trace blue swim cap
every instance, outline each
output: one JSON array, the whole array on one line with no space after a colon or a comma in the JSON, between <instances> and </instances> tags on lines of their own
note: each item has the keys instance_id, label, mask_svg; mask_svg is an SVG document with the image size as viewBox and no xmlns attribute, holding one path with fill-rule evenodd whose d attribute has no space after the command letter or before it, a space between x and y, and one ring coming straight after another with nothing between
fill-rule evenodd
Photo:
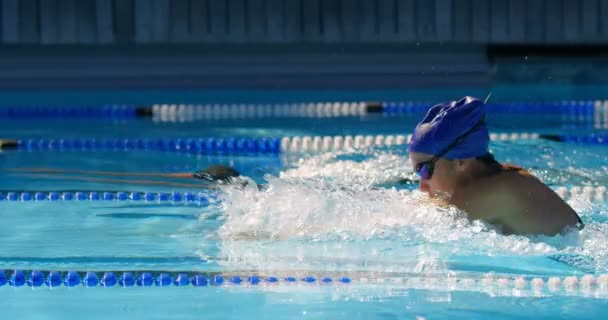
<instances>
[{"instance_id":1,"label":"blue swim cap","mask_svg":"<svg viewBox=\"0 0 608 320\"><path fill-rule=\"evenodd\" d=\"M489 135L487 126L483 121L485 118L485 106L484 102L476 98L467 96L459 100L435 105L428 112L424 118L416 127L413 133L409 151L438 155L463 135L467 134L464 139L444 154L443 157L449 159L462 159L476 157L488 153Z\"/></svg>"}]
</instances>

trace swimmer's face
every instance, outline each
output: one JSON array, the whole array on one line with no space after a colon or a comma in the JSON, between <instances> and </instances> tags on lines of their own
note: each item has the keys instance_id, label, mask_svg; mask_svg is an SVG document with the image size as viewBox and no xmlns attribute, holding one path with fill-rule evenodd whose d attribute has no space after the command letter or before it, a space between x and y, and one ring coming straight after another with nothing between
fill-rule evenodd
<instances>
[{"instance_id":1,"label":"swimmer's face","mask_svg":"<svg viewBox=\"0 0 608 320\"><path fill-rule=\"evenodd\" d=\"M448 160L440 157L434 164L432 175L429 179L420 178L420 190L427 193L433 197L448 197L452 195L458 183L460 175L459 160ZM429 161L434 157L428 154L412 152L410 155L410 160L414 169L418 164Z\"/></svg>"}]
</instances>

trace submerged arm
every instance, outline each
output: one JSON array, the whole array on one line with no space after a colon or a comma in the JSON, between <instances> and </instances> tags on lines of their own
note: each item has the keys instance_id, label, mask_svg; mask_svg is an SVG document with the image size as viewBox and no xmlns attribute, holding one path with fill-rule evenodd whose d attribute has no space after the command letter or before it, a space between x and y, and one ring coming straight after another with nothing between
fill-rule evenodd
<instances>
[{"instance_id":1,"label":"submerged arm","mask_svg":"<svg viewBox=\"0 0 608 320\"><path fill-rule=\"evenodd\" d=\"M191 179L194 175L191 173L159 173L137 172L124 172L108 171L86 170L66 169L44 168L7 168L4 171L12 172L29 173L62 174L66 173L75 174L89 175L110 176L125 176L123 177L131 176L167 178L180 178Z\"/></svg>"},{"instance_id":2,"label":"submerged arm","mask_svg":"<svg viewBox=\"0 0 608 320\"><path fill-rule=\"evenodd\" d=\"M214 189L217 187L215 185L209 184L204 185L200 184L195 184L170 182L153 180L139 180L119 179L103 178L83 177L64 175L53 175L30 173L32 174L20 174L21 176L37 178L48 179L57 179L78 181L91 182L99 182L106 183L139 185L158 186L178 187L183 188L197 188Z\"/></svg>"}]
</instances>

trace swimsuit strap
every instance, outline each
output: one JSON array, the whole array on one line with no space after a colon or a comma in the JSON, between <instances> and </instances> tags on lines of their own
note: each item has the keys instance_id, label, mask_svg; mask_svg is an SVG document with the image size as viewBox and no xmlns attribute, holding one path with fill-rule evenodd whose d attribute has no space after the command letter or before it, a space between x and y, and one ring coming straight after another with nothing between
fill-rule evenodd
<instances>
[{"instance_id":1,"label":"swimsuit strap","mask_svg":"<svg viewBox=\"0 0 608 320\"><path fill-rule=\"evenodd\" d=\"M529 175L529 172L525 169L522 167L510 164L501 164L501 167L503 172L508 171L515 171L522 174L527 175Z\"/></svg>"}]
</instances>

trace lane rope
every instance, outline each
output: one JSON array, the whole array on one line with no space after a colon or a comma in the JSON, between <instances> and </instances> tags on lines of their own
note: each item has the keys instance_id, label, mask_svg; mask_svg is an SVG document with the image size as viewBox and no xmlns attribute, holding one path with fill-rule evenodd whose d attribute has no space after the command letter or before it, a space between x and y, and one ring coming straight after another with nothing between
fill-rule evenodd
<instances>
[{"instance_id":1,"label":"lane rope","mask_svg":"<svg viewBox=\"0 0 608 320\"><path fill-rule=\"evenodd\" d=\"M83 191L63 192L43 191L13 192L10 191L6 192L0 192L0 201L13 202L21 202L44 201L54 202L61 201L103 201L155 203L192 204L197 204L201 206L205 206L219 202L219 193L210 191L186 192L174 192L170 193L156 192L99 192ZM606 186L572 186L568 187L564 186L551 187L563 200L582 200L594 203L605 203L608 199L608 194ZM400 192L412 192L407 190L400 190ZM200 186L204 189L204 184Z\"/></svg>"},{"instance_id":2,"label":"lane rope","mask_svg":"<svg viewBox=\"0 0 608 320\"><path fill-rule=\"evenodd\" d=\"M405 135L380 135L308 136L293 136L278 138L163 138L154 139L142 138L111 138L97 139L93 138L21 139L8 139L0 140L0 150L39 151L82 152L123 151L146 151L175 152L199 154L270 154L337 151L363 149L373 147L386 147L409 144L411 140L411 134ZM579 136L571 135L559 135L532 133L490 133L490 140L496 142L517 142L537 140L545 140L568 143L596 145L608 145L608 134L595 134Z\"/></svg>"},{"instance_id":3,"label":"lane rope","mask_svg":"<svg viewBox=\"0 0 608 320\"><path fill-rule=\"evenodd\" d=\"M276 285L310 285L315 286L364 284L393 285L404 287L435 289L452 291L459 290L475 290L492 288L496 289L557 292L572 293L576 292L589 293L593 291L608 293L608 274L595 275L589 274L578 276L549 277L535 276L503 276L492 273L486 273L476 277L469 276L417 275L395 275L388 273L362 273L352 276L339 276L315 274L305 275L284 275L232 274L193 272L133 271L48 271L15 269L11 271L0 270L0 286L19 287L82 287L86 288L105 287L199 287L222 286L244 287Z\"/></svg>"},{"instance_id":4,"label":"lane rope","mask_svg":"<svg viewBox=\"0 0 608 320\"><path fill-rule=\"evenodd\" d=\"M237 119L272 118L326 118L363 116L368 114L405 115L425 113L435 103L419 101L385 102L361 101L336 101L332 102L316 102L237 104L239 103L225 104L217 103L195 104L154 104L146 106L140 106L120 104L69 106L6 106L0 107L0 119L71 118L124 119L149 118L158 122L186 122L202 120ZM488 103L488 113L503 114L557 114L562 115L563 120L574 121L592 121L601 128L608 126L608 100L563 100L565 101L542 102Z\"/></svg>"},{"instance_id":5,"label":"lane rope","mask_svg":"<svg viewBox=\"0 0 608 320\"><path fill-rule=\"evenodd\" d=\"M411 139L411 134L405 135L379 135L312 136L294 136L278 138L228 138L160 138L156 139L142 138L110 138L98 139L92 138L10 139L0 140L0 150L43 151L77 151L84 152L107 151L163 151L202 154L245 154L258 153L273 154L293 152L312 152L335 151L383 146L404 145L409 143ZM537 133L527 133L492 133L489 138L493 141L506 141L537 140L544 137Z\"/></svg>"},{"instance_id":6,"label":"lane rope","mask_svg":"<svg viewBox=\"0 0 608 320\"><path fill-rule=\"evenodd\" d=\"M0 287L6 285L14 287L28 286L33 287L58 287L62 286L73 287L79 286L88 287L112 287L116 286L127 287L152 287L169 287L174 286L181 287L192 286L257 285L287 283L291 284L298 283L312 283L330 284L334 283L349 284L353 281L348 277L339 277L335 278L327 277L306 276L300 277L294 276L224 275L217 273L213 274L197 272L122 271L55 271L21 270L17 269L10 272L0 271Z\"/></svg>"},{"instance_id":7,"label":"lane rope","mask_svg":"<svg viewBox=\"0 0 608 320\"><path fill-rule=\"evenodd\" d=\"M0 202L39 202L43 201L48 202L98 201L129 202L154 203L187 204L192 204L200 206L207 206L211 204L217 203L217 193L213 192L174 192L170 193L154 192L88 192L84 191L68 192L54 192L43 191L39 192L8 192L4 193L0 192Z\"/></svg>"}]
</instances>

